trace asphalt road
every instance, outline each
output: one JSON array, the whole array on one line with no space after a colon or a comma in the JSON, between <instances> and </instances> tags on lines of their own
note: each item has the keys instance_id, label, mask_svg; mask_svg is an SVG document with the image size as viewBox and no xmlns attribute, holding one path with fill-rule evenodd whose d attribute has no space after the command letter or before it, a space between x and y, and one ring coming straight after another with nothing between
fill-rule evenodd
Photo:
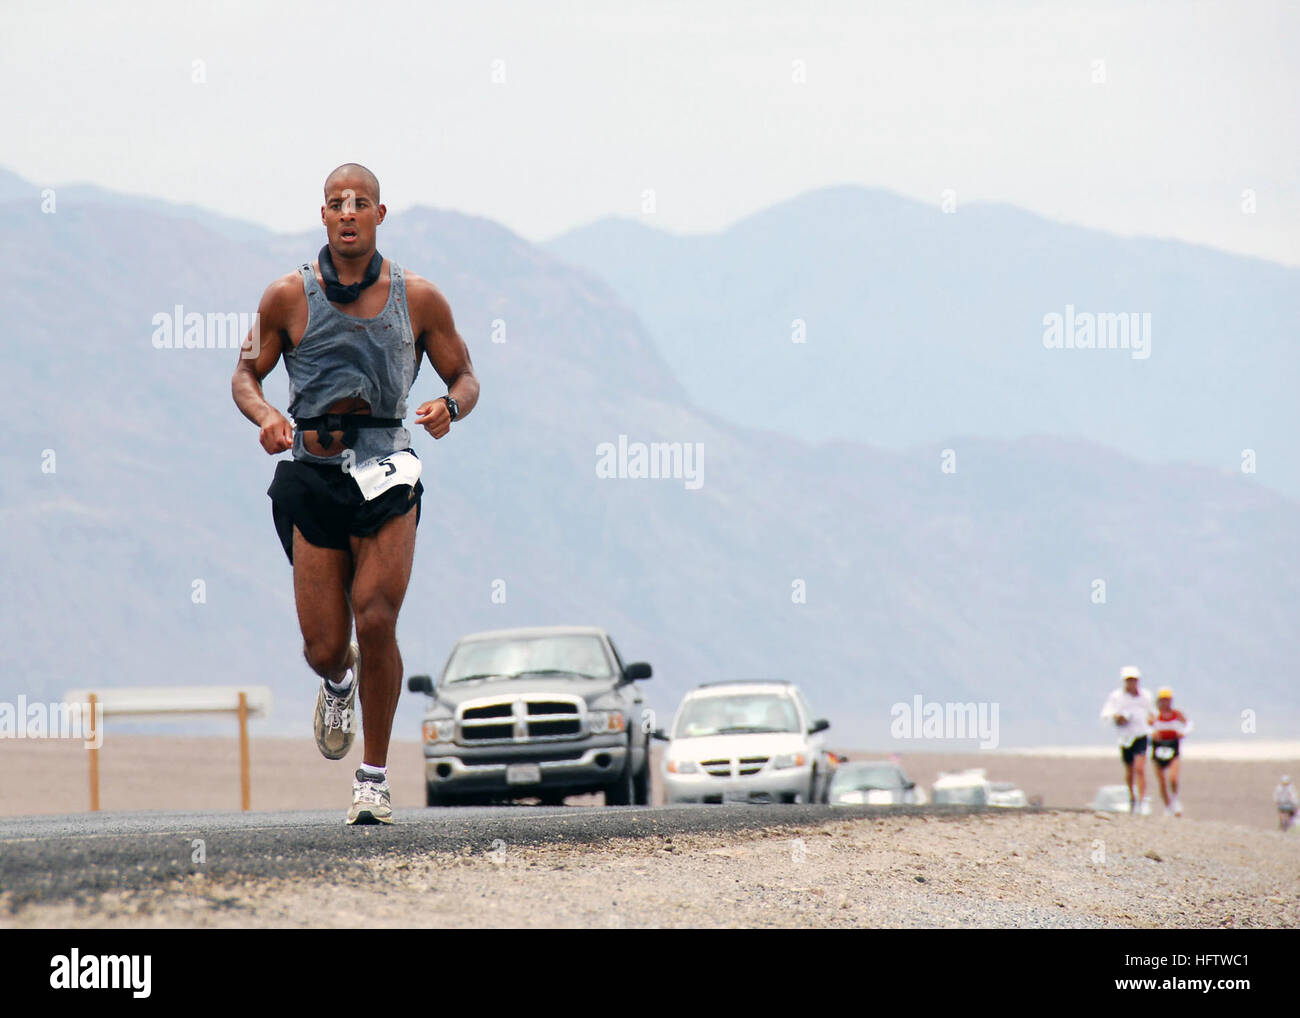
<instances>
[{"instance_id":1,"label":"asphalt road","mask_svg":"<svg viewBox=\"0 0 1300 1018\"><path fill-rule=\"evenodd\" d=\"M401 810L391 826L346 827L339 811L201 813L167 812L0 818L0 889L10 895L10 906L82 897L106 891L140 889L200 871L211 878L325 876L359 866L362 859L385 854L491 850L499 839L508 846L558 842L581 844L616 838L776 828L860 817L911 815L951 816L1022 813L1026 811L950 806L896 807L839 807L788 805L738 805L682 807L550 807L504 806Z\"/></svg>"}]
</instances>

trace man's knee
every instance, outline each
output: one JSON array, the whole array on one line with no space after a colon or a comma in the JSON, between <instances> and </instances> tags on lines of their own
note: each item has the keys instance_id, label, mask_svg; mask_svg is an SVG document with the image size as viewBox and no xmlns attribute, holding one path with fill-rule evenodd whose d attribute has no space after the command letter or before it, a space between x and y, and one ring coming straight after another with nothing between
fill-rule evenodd
<instances>
[{"instance_id":1,"label":"man's knee","mask_svg":"<svg viewBox=\"0 0 1300 1018\"><path fill-rule=\"evenodd\" d=\"M356 606L356 626L359 641L368 642L393 638L395 634L398 613L396 607L385 598L376 597Z\"/></svg>"},{"instance_id":2,"label":"man's knee","mask_svg":"<svg viewBox=\"0 0 1300 1018\"><path fill-rule=\"evenodd\" d=\"M325 638L316 638L304 641L304 656L312 670L323 677L336 675L347 666L349 654L349 642L345 635L343 639Z\"/></svg>"}]
</instances>

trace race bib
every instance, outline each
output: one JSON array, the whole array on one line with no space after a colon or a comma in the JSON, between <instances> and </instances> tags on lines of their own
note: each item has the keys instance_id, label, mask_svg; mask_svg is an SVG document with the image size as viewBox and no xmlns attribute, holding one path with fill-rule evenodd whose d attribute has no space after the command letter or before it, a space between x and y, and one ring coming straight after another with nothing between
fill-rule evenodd
<instances>
[{"instance_id":1,"label":"race bib","mask_svg":"<svg viewBox=\"0 0 1300 1018\"><path fill-rule=\"evenodd\" d=\"M1175 756L1175 751L1174 747L1168 746L1160 746L1155 749L1154 754L1157 759L1165 761L1171 760Z\"/></svg>"},{"instance_id":2,"label":"race bib","mask_svg":"<svg viewBox=\"0 0 1300 1018\"><path fill-rule=\"evenodd\" d=\"M422 465L417 457L409 451L401 451L367 460L353 467L351 472L354 480L366 501L372 500L391 488L400 485L414 486L421 474Z\"/></svg>"}]
</instances>

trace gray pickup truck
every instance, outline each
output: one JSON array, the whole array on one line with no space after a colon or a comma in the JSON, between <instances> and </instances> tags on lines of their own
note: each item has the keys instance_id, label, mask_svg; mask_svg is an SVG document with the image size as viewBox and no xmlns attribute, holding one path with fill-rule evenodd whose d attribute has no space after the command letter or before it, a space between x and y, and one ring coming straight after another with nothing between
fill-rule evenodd
<instances>
[{"instance_id":1,"label":"gray pickup truck","mask_svg":"<svg viewBox=\"0 0 1300 1018\"><path fill-rule=\"evenodd\" d=\"M647 663L623 664L608 634L598 627L565 626L491 631L464 636L455 646L436 684L429 675L411 676L407 689L430 697L422 725L428 805L479 804L534 796L549 804L560 804L566 796L603 790L607 805L649 804L650 792L649 722L637 681L650 678L652 670Z\"/></svg>"}]
</instances>

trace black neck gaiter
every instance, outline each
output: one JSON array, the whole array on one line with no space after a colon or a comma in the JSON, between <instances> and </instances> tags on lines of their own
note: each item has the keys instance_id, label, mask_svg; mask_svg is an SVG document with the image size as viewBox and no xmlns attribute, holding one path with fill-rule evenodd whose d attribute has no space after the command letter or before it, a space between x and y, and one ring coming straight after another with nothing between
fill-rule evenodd
<instances>
[{"instance_id":1,"label":"black neck gaiter","mask_svg":"<svg viewBox=\"0 0 1300 1018\"><path fill-rule=\"evenodd\" d=\"M328 244L320 250L318 257L326 295L332 303L352 303L358 299L362 291L373 284L379 278L384 260L377 250L373 255L361 282L347 285L340 285Z\"/></svg>"}]
</instances>

